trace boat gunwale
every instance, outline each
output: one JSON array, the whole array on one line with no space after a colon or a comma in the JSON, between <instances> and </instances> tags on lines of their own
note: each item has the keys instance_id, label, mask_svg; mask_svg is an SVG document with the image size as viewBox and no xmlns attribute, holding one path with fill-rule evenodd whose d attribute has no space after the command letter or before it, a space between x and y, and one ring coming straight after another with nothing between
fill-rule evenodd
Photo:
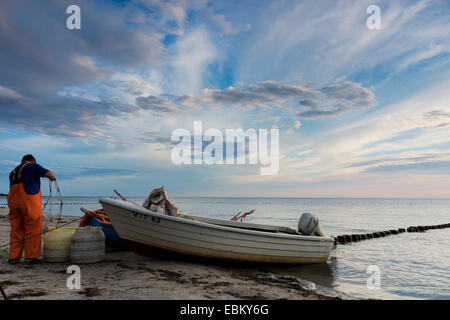
<instances>
[{"instance_id":1,"label":"boat gunwale","mask_svg":"<svg viewBox=\"0 0 450 320\"><path fill-rule=\"evenodd\" d=\"M136 212L144 215L157 217L163 219L173 222L177 222L211 229L215 229L225 231L239 233L269 237L289 239L290 240L300 240L318 242L335 242L331 236L321 237L298 235L283 233L278 233L266 231L253 230L228 226L217 225L194 220L186 219L179 217L164 215L156 213L132 203L113 199L101 198L99 200L100 204L106 203L108 205L117 206L132 213Z\"/></svg>"}]
</instances>

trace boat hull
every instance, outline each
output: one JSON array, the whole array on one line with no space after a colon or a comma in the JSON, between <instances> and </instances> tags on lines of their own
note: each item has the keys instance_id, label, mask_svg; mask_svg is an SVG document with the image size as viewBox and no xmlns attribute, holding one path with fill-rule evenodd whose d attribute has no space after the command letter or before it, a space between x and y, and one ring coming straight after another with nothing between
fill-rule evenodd
<instances>
[{"instance_id":1,"label":"boat hull","mask_svg":"<svg viewBox=\"0 0 450 320\"><path fill-rule=\"evenodd\" d=\"M168 253L195 258L221 260L251 263L278 264L300 264L326 262L335 242L332 237L313 237L242 229L217 225L175 217L157 214L139 206L126 202L110 199L101 199L100 203L107 212L116 231L130 250L141 255L153 255L157 253Z\"/></svg>"}]
</instances>

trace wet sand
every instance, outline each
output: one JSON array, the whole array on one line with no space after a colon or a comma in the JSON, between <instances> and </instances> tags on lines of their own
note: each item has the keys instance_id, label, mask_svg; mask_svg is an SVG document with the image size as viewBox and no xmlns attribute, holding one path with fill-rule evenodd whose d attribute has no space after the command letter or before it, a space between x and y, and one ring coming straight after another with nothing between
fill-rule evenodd
<instances>
[{"instance_id":1,"label":"wet sand","mask_svg":"<svg viewBox=\"0 0 450 320\"><path fill-rule=\"evenodd\" d=\"M108 251L103 262L94 264L80 265L81 273L81 289L68 289L66 284L69 276L67 269L72 263L45 263L33 265L27 265L22 262L16 265L8 265L8 247L0 249L0 284L10 299L67 299L74 300L97 299L167 299L171 300L208 299L254 299L258 300L273 299L305 300L330 299L339 299L319 294L305 287L303 282L291 276L275 276L265 268L229 266L166 259L157 257L142 257L128 251ZM8 243L10 228L8 217L8 209L0 208L0 245ZM63 217L61 223L71 222L74 217Z\"/></svg>"}]
</instances>

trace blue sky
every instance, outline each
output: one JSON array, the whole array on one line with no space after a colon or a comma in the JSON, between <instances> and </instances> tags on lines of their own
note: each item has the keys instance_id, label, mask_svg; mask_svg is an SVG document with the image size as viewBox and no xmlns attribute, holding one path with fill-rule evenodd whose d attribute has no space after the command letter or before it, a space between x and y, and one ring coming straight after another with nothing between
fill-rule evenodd
<instances>
[{"instance_id":1,"label":"blue sky","mask_svg":"<svg viewBox=\"0 0 450 320\"><path fill-rule=\"evenodd\" d=\"M181 196L389 197L450 198L450 2L443 0L399 1L209 1L205 0L189 1L47 1L0 2L0 193L8 191L8 174L24 153L34 153L40 164L56 172L63 195L110 195L115 187L128 195L144 195L163 184L170 193ZM258 165L175 165L170 161L172 131L178 128L192 129L195 120L202 120L204 129L251 128L261 129L280 128L280 165L278 175L260 176ZM66 7L76 3L81 9L81 30L67 30L66 25ZM369 30L366 25L368 5L381 7L381 30Z\"/></svg>"}]
</instances>

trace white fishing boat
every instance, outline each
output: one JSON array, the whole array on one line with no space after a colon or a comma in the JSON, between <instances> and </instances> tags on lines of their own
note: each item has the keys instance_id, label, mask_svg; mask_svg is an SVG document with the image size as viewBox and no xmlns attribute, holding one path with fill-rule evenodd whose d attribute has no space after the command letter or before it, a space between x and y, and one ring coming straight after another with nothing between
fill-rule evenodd
<instances>
[{"instance_id":1,"label":"white fishing boat","mask_svg":"<svg viewBox=\"0 0 450 320\"><path fill-rule=\"evenodd\" d=\"M299 225L301 231L307 230L311 235L302 235L297 230L287 227L228 221L183 214L172 216L156 213L134 203L112 199L99 199L103 209L107 212L116 231L130 250L140 255L152 255L160 252L193 257L211 259L253 263L288 264L318 263L327 261L334 244L334 239L324 235L319 226L317 218L304 213L300 220Z\"/></svg>"}]
</instances>

